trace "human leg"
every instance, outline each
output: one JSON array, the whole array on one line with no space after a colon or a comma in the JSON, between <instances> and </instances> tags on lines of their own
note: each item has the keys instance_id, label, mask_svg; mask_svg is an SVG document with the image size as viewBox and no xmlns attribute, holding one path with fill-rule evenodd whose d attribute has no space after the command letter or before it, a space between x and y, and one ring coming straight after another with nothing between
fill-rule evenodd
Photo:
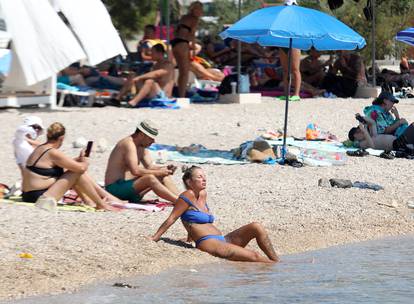
<instances>
[{"instance_id":1,"label":"human leg","mask_svg":"<svg viewBox=\"0 0 414 304\"><path fill-rule=\"evenodd\" d=\"M177 44L173 47L173 53L177 63L179 72L178 81L178 89L179 97L185 97L187 85L189 77L190 65L189 51L189 47L188 43L182 42Z\"/></svg>"},{"instance_id":2,"label":"human leg","mask_svg":"<svg viewBox=\"0 0 414 304\"><path fill-rule=\"evenodd\" d=\"M225 76L221 72L217 73L217 72L211 69L207 69L204 67L199 63L195 62L191 62L191 70L199 79L203 79L215 81L219 81L221 82L224 78Z\"/></svg>"},{"instance_id":3,"label":"human leg","mask_svg":"<svg viewBox=\"0 0 414 304\"><path fill-rule=\"evenodd\" d=\"M300 63L300 59L301 53L299 49L292 49L291 64L291 70L294 81L294 96L299 96L301 86L301 82Z\"/></svg>"},{"instance_id":4,"label":"human leg","mask_svg":"<svg viewBox=\"0 0 414 304\"><path fill-rule=\"evenodd\" d=\"M214 256L233 261L257 262L270 263L274 263L277 262L261 255L257 252L249 249L247 249L231 243L225 242L212 238L200 242L197 248Z\"/></svg>"},{"instance_id":5,"label":"human leg","mask_svg":"<svg viewBox=\"0 0 414 304\"><path fill-rule=\"evenodd\" d=\"M160 180L165 187L169 189L172 193L178 196L180 192L179 191L174 182L171 176L166 176L160 179Z\"/></svg>"},{"instance_id":6,"label":"human leg","mask_svg":"<svg viewBox=\"0 0 414 304\"><path fill-rule=\"evenodd\" d=\"M233 244L238 246L245 247L252 239L256 239L257 244L270 260L277 262L280 261L275 251L266 231L260 223L254 222L247 225L241 227L231 232L225 236L226 241Z\"/></svg>"},{"instance_id":7,"label":"human leg","mask_svg":"<svg viewBox=\"0 0 414 304\"><path fill-rule=\"evenodd\" d=\"M160 182L160 180L153 175L149 174L150 175L145 175L135 180L133 186L136 192L137 193L142 195L146 193L150 189L157 195L160 197L173 203L175 203L178 197L178 194L173 193L170 189Z\"/></svg>"},{"instance_id":8,"label":"human leg","mask_svg":"<svg viewBox=\"0 0 414 304\"><path fill-rule=\"evenodd\" d=\"M128 102L131 106L135 106L141 101L145 98L151 98L157 94L160 89L157 83L152 79L148 79L143 82L143 83L139 90L137 95L132 99Z\"/></svg>"}]
</instances>

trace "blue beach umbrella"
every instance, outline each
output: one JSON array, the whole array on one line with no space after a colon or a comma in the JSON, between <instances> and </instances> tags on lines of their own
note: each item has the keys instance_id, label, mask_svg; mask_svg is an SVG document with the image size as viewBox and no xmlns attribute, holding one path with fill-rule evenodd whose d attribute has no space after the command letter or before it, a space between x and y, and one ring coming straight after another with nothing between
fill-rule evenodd
<instances>
[{"instance_id":1,"label":"blue beach umbrella","mask_svg":"<svg viewBox=\"0 0 414 304\"><path fill-rule=\"evenodd\" d=\"M409 45L414 46L414 28L412 27L411 27L397 33L397 36L394 38L397 40L405 43Z\"/></svg>"},{"instance_id":2,"label":"blue beach umbrella","mask_svg":"<svg viewBox=\"0 0 414 304\"><path fill-rule=\"evenodd\" d=\"M248 43L257 43L263 46L273 46L289 48L288 78L289 82L286 94L285 112L284 133L282 155L282 163L284 163L286 151L286 140L289 96L291 85L291 49L294 48L304 50L308 50L312 47L320 51L333 50L351 50L363 48L366 44L365 39L346 25L335 18L319 11L298 6L275 6L257 10L243 18L220 34L221 38L233 38Z\"/></svg>"}]
</instances>

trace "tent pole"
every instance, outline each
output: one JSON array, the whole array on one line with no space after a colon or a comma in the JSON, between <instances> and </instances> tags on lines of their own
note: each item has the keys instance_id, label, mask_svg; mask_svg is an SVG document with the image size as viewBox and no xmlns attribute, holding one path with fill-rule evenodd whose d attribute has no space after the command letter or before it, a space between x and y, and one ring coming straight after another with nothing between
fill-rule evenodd
<instances>
[{"instance_id":1,"label":"tent pole","mask_svg":"<svg viewBox=\"0 0 414 304\"><path fill-rule=\"evenodd\" d=\"M237 93L239 93L240 95L241 87L241 42L242 41L238 40L237 45L237 76L238 88ZM238 3L238 20L242 19L241 18L241 0L239 0Z\"/></svg>"},{"instance_id":2,"label":"tent pole","mask_svg":"<svg viewBox=\"0 0 414 304\"><path fill-rule=\"evenodd\" d=\"M376 33L376 14L375 12L376 2L375 0L371 0L372 22L372 69L373 85L375 88L376 84L376 73L375 69L376 63L376 39L375 41Z\"/></svg>"},{"instance_id":3,"label":"tent pole","mask_svg":"<svg viewBox=\"0 0 414 304\"><path fill-rule=\"evenodd\" d=\"M284 129L283 137L282 156L282 164L284 164L285 163L286 149L287 126L288 120L288 114L289 98L291 87L291 75L292 45L292 38L290 38L289 41L288 63L288 86L285 90L285 98L286 96L285 103L285 108Z\"/></svg>"}]
</instances>

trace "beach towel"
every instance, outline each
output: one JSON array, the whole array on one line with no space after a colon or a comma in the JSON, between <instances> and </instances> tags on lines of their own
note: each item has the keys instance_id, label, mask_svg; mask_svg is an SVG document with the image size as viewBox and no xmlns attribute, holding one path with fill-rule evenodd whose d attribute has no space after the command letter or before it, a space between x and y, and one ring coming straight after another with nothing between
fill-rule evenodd
<instances>
[{"instance_id":1,"label":"beach towel","mask_svg":"<svg viewBox=\"0 0 414 304\"><path fill-rule=\"evenodd\" d=\"M201 146L197 148L189 146L188 149L180 148L176 146L166 145L152 144L149 149L152 155L153 159L157 160L161 160L162 162L169 161L174 161L187 163L210 164L220 164L224 165L245 164L250 162L241 160L236 159L231 151L215 150L211 150Z\"/></svg>"},{"instance_id":2,"label":"beach towel","mask_svg":"<svg viewBox=\"0 0 414 304\"><path fill-rule=\"evenodd\" d=\"M141 211L156 212L163 211L166 207L170 207L174 206L170 203L166 202L161 202L157 200L152 200L154 201L142 201L139 203L131 203L123 204L114 202L110 204L113 206L121 209L136 210Z\"/></svg>"},{"instance_id":3,"label":"beach towel","mask_svg":"<svg viewBox=\"0 0 414 304\"><path fill-rule=\"evenodd\" d=\"M57 211L81 212L95 212L98 211L94 208L87 206L83 206L63 205L58 205L57 207ZM22 197L12 197L8 199L0 199L0 204L10 204L22 206L35 207L35 203L31 203L23 202L21 198Z\"/></svg>"}]
</instances>

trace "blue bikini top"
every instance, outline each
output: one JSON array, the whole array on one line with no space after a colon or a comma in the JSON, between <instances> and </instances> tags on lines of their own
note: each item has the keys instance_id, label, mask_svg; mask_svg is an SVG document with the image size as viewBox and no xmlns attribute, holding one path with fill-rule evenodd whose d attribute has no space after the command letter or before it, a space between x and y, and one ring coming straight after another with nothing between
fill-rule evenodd
<instances>
[{"instance_id":1,"label":"blue bikini top","mask_svg":"<svg viewBox=\"0 0 414 304\"><path fill-rule=\"evenodd\" d=\"M214 216L200 210L186 197L180 194L179 198L183 199L189 206L195 208L196 210L191 209L187 209L181 216L181 220L190 223L202 224L213 223L214 221ZM206 205L207 209L209 210L207 203Z\"/></svg>"}]
</instances>

